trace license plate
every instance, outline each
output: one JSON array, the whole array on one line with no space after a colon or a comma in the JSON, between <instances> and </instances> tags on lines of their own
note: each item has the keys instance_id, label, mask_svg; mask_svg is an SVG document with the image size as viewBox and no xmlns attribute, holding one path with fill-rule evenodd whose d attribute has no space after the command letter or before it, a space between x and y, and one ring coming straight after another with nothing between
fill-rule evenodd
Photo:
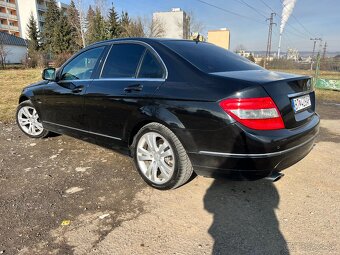
<instances>
[{"instance_id":1,"label":"license plate","mask_svg":"<svg viewBox=\"0 0 340 255\"><path fill-rule=\"evenodd\" d=\"M300 97L292 99L292 106L294 110L294 112L298 112L310 107L311 106L311 102L310 97L309 95L305 95Z\"/></svg>"}]
</instances>

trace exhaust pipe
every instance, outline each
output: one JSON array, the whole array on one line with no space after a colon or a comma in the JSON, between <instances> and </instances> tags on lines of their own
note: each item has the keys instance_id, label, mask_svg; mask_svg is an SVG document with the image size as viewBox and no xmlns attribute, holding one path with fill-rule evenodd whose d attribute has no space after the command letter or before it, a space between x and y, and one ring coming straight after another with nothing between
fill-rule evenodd
<instances>
[{"instance_id":1,"label":"exhaust pipe","mask_svg":"<svg viewBox=\"0 0 340 255\"><path fill-rule=\"evenodd\" d=\"M282 178L284 175L283 173L277 172L273 172L267 177L264 178L273 182L275 182Z\"/></svg>"}]
</instances>

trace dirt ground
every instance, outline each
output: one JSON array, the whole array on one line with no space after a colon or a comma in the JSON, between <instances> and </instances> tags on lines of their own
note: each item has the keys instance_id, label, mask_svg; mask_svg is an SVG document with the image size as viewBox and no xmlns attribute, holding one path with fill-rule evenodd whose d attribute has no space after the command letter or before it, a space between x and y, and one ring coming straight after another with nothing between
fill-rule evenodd
<instances>
[{"instance_id":1,"label":"dirt ground","mask_svg":"<svg viewBox=\"0 0 340 255\"><path fill-rule=\"evenodd\" d=\"M320 134L313 151L304 159L297 164L285 170L285 177L275 183L265 180L250 182L237 182L224 179L216 179L197 177L184 186L172 191L159 191L148 187L141 179L135 170L130 159L103 148L64 136L58 136L40 140L33 140L24 136L14 124L0 124L0 254L42 255L53 254L241 254L340 254L340 103L328 102L320 102L317 108L322 118Z\"/></svg>"}]
</instances>

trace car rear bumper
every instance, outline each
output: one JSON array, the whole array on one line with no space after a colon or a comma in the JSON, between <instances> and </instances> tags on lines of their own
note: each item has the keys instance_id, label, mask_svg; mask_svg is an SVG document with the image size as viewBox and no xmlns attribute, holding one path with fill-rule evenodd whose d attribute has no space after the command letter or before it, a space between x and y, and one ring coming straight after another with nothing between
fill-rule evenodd
<instances>
[{"instance_id":1,"label":"car rear bumper","mask_svg":"<svg viewBox=\"0 0 340 255\"><path fill-rule=\"evenodd\" d=\"M189 153L195 172L199 175L214 177L222 174L231 178L242 179L257 179L265 177L274 171L280 171L294 164L306 156L310 152L313 147L315 139L319 131L319 117L316 115L307 126L294 130L294 135L290 136L283 132L281 138L276 137L275 144L280 144L280 146L281 150L267 152L251 153L243 153L223 152L209 151L203 150L193 153ZM263 147L269 147L269 144L263 144Z\"/></svg>"}]
</instances>

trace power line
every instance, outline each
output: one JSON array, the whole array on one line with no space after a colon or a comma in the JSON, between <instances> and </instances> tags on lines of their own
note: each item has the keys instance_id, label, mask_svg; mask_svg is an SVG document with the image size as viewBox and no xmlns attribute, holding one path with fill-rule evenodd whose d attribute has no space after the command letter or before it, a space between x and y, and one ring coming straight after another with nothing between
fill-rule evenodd
<instances>
[{"instance_id":1,"label":"power line","mask_svg":"<svg viewBox=\"0 0 340 255\"><path fill-rule=\"evenodd\" d=\"M197 1L204 4L215 8L227 13L233 14L233 15L241 17L246 19L251 20L258 23L262 24L266 24L265 22L260 20L251 18L247 16L245 16L236 12L232 11L230 11L221 7L215 5L202 0L195 0Z\"/></svg>"},{"instance_id":2,"label":"power line","mask_svg":"<svg viewBox=\"0 0 340 255\"><path fill-rule=\"evenodd\" d=\"M261 0L260 0L263 4L273 12L275 13L275 9L274 11L265 1Z\"/></svg>"},{"instance_id":3,"label":"power line","mask_svg":"<svg viewBox=\"0 0 340 255\"><path fill-rule=\"evenodd\" d=\"M266 19L268 18L258 9L252 6L243 0L234 0L248 7L253 10L260 15Z\"/></svg>"}]
</instances>

